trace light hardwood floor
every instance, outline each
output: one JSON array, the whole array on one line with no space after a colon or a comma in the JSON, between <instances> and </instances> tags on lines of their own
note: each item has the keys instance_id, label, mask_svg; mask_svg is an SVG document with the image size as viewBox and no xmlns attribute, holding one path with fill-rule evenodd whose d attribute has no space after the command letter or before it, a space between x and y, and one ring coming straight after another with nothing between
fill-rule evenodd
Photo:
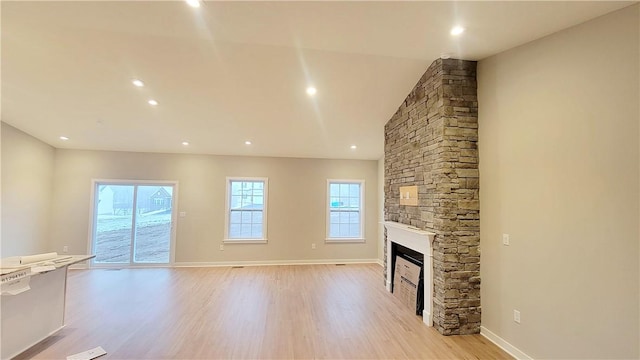
<instances>
[{"instance_id":1,"label":"light hardwood floor","mask_svg":"<svg viewBox=\"0 0 640 360\"><path fill-rule=\"evenodd\" d=\"M17 359L63 359L72 354L101 346L109 353L103 358L118 359L171 359L258 358L281 359L303 358L348 359L511 359L508 355L480 335L445 337L422 323L422 318L414 315L384 288L381 267L373 264L350 265L327 265L273 266L251 267L97 270L74 270L69 273L66 319L67 325L63 330L20 355Z\"/></svg>"}]
</instances>

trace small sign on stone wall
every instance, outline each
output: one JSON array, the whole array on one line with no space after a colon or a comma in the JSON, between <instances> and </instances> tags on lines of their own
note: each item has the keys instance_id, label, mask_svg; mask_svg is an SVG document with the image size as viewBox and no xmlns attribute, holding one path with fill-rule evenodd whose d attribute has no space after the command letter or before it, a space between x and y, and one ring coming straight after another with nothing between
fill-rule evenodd
<instances>
[{"instance_id":1,"label":"small sign on stone wall","mask_svg":"<svg viewBox=\"0 0 640 360\"><path fill-rule=\"evenodd\" d=\"M400 188L400 205L417 206L418 204L418 186L405 186Z\"/></svg>"}]
</instances>

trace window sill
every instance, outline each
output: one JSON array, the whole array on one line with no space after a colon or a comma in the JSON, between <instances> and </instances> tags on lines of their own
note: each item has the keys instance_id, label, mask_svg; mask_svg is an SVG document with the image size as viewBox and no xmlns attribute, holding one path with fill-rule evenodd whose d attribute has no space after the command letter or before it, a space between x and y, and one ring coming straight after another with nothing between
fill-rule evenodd
<instances>
[{"instance_id":1,"label":"window sill","mask_svg":"<svg viewBox=\"0 0 640 360\"><path fill-rule=\"evenodd\" d=\"M324 243L365 243L367 239L361 238L326 238Z\"/></svg>"},{"instance_id":2,"label":"window sill","mask_svg":"<svg viewBox=\"0 0 640 360\"><path fill-rule=\"evenodd\" d=\"M268 242L267 239L223 239L223 243L226 244L265 244Z\"/></svg>"}]
</instances>

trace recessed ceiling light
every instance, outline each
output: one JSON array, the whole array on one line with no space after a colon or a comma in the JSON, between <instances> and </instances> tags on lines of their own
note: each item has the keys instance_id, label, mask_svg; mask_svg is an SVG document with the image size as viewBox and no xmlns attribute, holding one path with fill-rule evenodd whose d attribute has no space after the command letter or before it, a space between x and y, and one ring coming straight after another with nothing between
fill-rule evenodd
<instances>
[{"instance_id":1,"label":"recessed ceiling light","mask_svg":"<svg viewBox=\"0 0 640 360\"><path fill-rule=\"evenodd\" d=\"M353 150L357 148L357 146L356 145L352 145L349 147Z\"/></svg>"},{"instance_id":2,"label":"recessed ceiling light","mask_svg":"<svg viewBox=\"0 0 640 360\"><path fill-rule=\"evenodd\" d=\"M308 87L306 90L307 94L311 96L316 94L317 93L317 89L314 87Z\"/></svg>"},{"instance_id":3,"label":"recessed ceiling light","mask_svg":"<svg viewBox=\"0 0 640 360\"><path fill-rule=\"evenodd\" d=\"M250 141L245 141L245 143L244 141L245 145L250 145L253 143Z\"/></svg>"},{"instance_id":4,"label":"recessed ceiling light","mask_svg":"<svg viewBox=\"0 0 640 360\"><path fill-rule=\"evenodd\" d=\"M461 26L456 26L452 28L450 32L451 35L456 36L461 34L466 30Z\"/></svg>"},{"instance_id":5,"label":"recessed ceiling light","mask_svg":"<svg viewBox=\"0 0 640 360\"><path fill-rule=\"evenodd\" d=\"M192 7L197 8L201 6L201 4L199 0L186 0L187 4Z\"/></svg>"},{"instance_id":6,"label":"recessed ceiling light","mask_svg":"<svg viewBox=\"0 0 640 360\"><path fill-rule=\"evenodd\" d=\"M187 141L183 141L182 144L184 146L188 146L189 144L189 142Z\"/></svg>"},{"instance_id":7,"label":"recessed ceiling light","mask_svg":"<svg viewBox=\"0 0 640 360\"><path fill-rule=\"evenodd\" d=\"M148 101L149 104L153 106L157 106L158 104L159 103L155 100L152 99Z\"/></svg>"},{"instance_id":8,"label":"recessed ceiling light","mask_svg":"<svg viewBox=\"0 0 640 360\"><path fill-rule=\"evenodd\" d=\"M59 139L63 141L65 141L69 140L69 138L65 136L60 136Z\"/></svg>"},{"instance_id":9,"label":"recessed ceiling light","mask_svg":"<svg viewBox=\"0 0 640 360\"><path fill-rule=\"evenodd\" d=\"M144 85L144 84L141 80L135 79L131 82L137 87L143 87Z\"/></svg>"}]
</instances>

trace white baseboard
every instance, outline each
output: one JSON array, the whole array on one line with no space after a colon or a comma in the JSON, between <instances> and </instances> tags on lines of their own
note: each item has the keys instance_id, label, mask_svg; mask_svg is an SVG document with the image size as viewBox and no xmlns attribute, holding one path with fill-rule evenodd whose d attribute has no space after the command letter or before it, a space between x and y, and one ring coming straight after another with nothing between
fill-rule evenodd
<instances>
[{"instance_id":1,"label":"white baseboard","mask_svg":"<svg viewBox=\"0 0 640 360\"><path fill-rule=\"evenodd\" d=\"M115 269L158 268L185 267L219 267L242 266L266 266L289 265L313 265L336 264L379 264L379 259L317 259L313 260L278 260L256 261L232 261L210 262L174 262L173 264L147 265L139 265L131 266L127 264L121 264L122 266L89 266L81 264L68 267L73 270L80 269Z\"/></svg>"},{"instance_id":2,"label":"white baseboard","mask_svg":"<svg viewBox=\"0 0 640 360\"><path fill-rule=\"evenodd\" d=\"M380 259L378 259L377 258L376 263L382 267L384 267L384 261Z\"/></svg>"},{"instance_id":3,"label":"white baseboard","mask_svg":"<svg viewBox=\"0 0 640 360\"><path fill-rule=\"evenodd\" d=\"M480 334L493 343L512 356L517 359L528 360L533 360L533 358L529 356L506 341L499 336L489 330L482 325L480 329Z\"/></svg>"},{"instance_id":4,"label":"white baseboard","mask_svg":"<svg viewBox=\"0 0 640 360\"><path fill-rule=\"evenodd\" d=\"M377 263L379 259L315 259L313 260L278 260L256 261L233 261L211 262L176 262L172 265L175 267L218 267L241 266L264 266L287 265L312 265L335 264L364 264Z\"/></svg>"},{"instance_id":5,"label":"white baseboard","mask_svg":"<svg viewBox=\"0 0 640 360\"><path fill-rule=\"evenodd\" d=\"M433 322L432 317L430 312L423 310L423 323L425 323L428 327L432 327L433 326Z\"/></svg>"}]
</instances>

